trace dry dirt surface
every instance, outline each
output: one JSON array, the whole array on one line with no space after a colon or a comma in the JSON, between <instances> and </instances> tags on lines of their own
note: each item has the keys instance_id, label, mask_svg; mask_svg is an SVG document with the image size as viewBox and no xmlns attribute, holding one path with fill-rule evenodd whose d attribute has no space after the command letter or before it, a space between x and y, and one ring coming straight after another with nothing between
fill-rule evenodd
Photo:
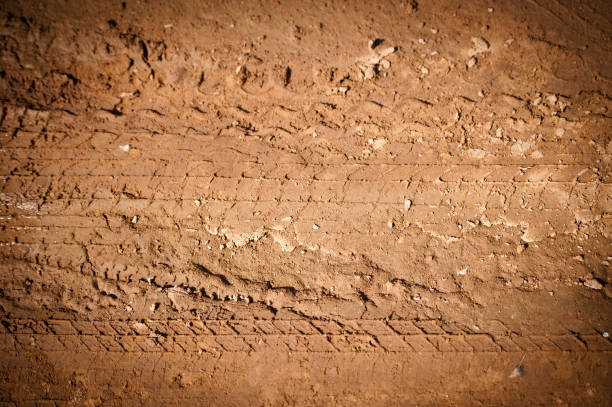
<instances>
[{"instance_id":1,"label":"dry dirt surface","mask_svg":"<svg viewBox=\"0 0 612 407\"><path fill-rule=\"evenodd\" d=\"M612 404L612 274L612 98L612 3L604 0L376 1L163 1L4 0L0 7L0 406L603 406Z\"/></svg>"}]
</instances>

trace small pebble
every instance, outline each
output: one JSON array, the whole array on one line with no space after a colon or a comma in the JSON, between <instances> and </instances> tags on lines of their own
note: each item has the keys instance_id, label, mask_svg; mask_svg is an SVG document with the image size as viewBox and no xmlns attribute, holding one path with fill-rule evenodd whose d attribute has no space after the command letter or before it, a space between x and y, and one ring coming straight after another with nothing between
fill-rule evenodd
<instances>
[{"instance_id":1,"label":"small pebble","mask_svg":"<svg viewBox=\"0 0 612 407\"><path fill-rule=\"evenodd\" d=\"M382 58L383 58L390 55L396 51L398 49L395 47L388 47L378 52L378 55Z\"/></svg>"},{"instance_id":2,"label":"small pebble","mask_svg":"<svg viewBox=\"0 0 612 407\"><path fill-rule=\"evenodd\" d=\"M130 145L128 144L124 145L119 146L120 149L125 152L129 152L130 148Z\"/></svg>"},{"instance_id":3,"label":"small pebble","mask_svg":"<svg viewBox=\"0 0 612 407\"><path fill-rule=\"evenodd\" d=\"M605 338L609 338L609 336L610 336L608 332L603 332L602 336Z\"/></svg>"},{"instance_id":4,"label":"small pebble","mask_svg":"<svg viewBox=\"0 0 612 407\"><path fill-rule=\"evenodd\" d=\"M515 378L524 376L525 374L525 369L523 365L521 364L519 364L519 365L515 367L513 371L509 377L511 378Z\"/></svg>"}]
</instances>

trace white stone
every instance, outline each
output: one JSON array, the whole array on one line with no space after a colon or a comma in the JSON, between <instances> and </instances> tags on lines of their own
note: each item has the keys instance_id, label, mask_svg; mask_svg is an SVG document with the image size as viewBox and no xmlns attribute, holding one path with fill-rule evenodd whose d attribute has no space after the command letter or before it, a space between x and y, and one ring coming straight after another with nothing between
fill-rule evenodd
<instances>
[{"instance_id":1,"label":"white stone","mask_svg":"<svg viewBox=\"0 0 612 407\"><path fill-rule=\"evenodd\" d=\"M596 290L602 290L603 288L603 286L598 280L594 279L588 279L590 280L586 280L583 284L587 287Z\"/></svg>"},{"instance_id":2,"label":"white stone","mask_svg":"<svg viewBox=\"0 0 612 407\"><path fill-rule=\"evenodd\" d=\"M531 157L535 159L539 159L543 158L543 155L538 149L531 154Z\"/></svg>"},{"instance_id":3,"label":"white stone","mask_svg":"<svg viewBox=\"0 0 612 407\"><path fill-rule=\"evenodd\" d=\"M38 209L38 205L34 202L23 202L16 205L16 207L20 209L29 211L33 211Z\"/></svg>"},{"instance_id":4,"label":"white stone","mask_svg":"<svg viewBox=\"0 0 612 407\"><path fill-rule=\"evenodd\" d=\"M394 47L390 47L383 49L377 53L382 58L386 57L386 56L390 55L396 51L396 48Z\"/></svg>"},{"instance_id":5,"label":"white stone","mask_svg":"<svg viewBox=\"0 0 612 407\"><path fill-rule=\"evenodd\" d=\"M379 150L384 147L385 143L386 145L388 141L384 138L378 138L374 139L369 139L368 141L374 150Z\"/></svg>"},{"instance_id":6,"label":"white stone","mask_svg":"<svg viewBox=\"0 0 612 407\"><path fill-rule=\"evenodd\" d=\"M531 146L529 142L518 140L511 148L511 153L514 155L523 155L529 150Z\"/></svg>"},{"instance_id":7,"label":"white stone","mask_svg":"<svg viewBox=\"0 0 612 407\"><path fill-rule=\"evenodd\" d=\"M472 37L471 40L473 44L473 47L469 50L469 55L472 56L488 51L490 47L488 41L481 37Z\"/></svg>"}]
</instances>

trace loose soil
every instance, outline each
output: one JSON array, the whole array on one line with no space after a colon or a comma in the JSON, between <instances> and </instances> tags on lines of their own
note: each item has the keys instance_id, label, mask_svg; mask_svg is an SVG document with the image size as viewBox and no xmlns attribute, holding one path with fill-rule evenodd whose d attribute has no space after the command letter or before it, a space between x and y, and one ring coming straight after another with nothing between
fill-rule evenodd
<instances>
[{"instance_id":1,"label":"loose soil","mask_svg":"<svg viewBox=\"0 0 612 407\"><path fill-rule=\"evenodd\" d=\"M0 406L268 406L287 405L474 406L525 405L600 406L612 404L612 274L612 161L611 92L612 3L604 0L395 1L137 1L6 1L0 6Z\"/></svg>"}]
</instances>

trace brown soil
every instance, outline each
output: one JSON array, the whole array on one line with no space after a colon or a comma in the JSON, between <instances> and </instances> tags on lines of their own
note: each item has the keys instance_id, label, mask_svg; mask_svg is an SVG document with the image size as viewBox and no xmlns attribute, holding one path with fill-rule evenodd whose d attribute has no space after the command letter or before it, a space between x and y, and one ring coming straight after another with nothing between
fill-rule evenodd
<instances>
[{"instance_id":1,"label":"brown soil","mask_svg":"<svg viewBox=\"0 0 612 407\"><path fill-rule=\"evenodd\" d=\"M0 406L110 406L443 405L456 406L521 405L600 406L612 404L612 274L612 161L611 92L612 3L606 0L390 1L49 1L9 1L0 2Z\"/></svg>"}]
</instances>

